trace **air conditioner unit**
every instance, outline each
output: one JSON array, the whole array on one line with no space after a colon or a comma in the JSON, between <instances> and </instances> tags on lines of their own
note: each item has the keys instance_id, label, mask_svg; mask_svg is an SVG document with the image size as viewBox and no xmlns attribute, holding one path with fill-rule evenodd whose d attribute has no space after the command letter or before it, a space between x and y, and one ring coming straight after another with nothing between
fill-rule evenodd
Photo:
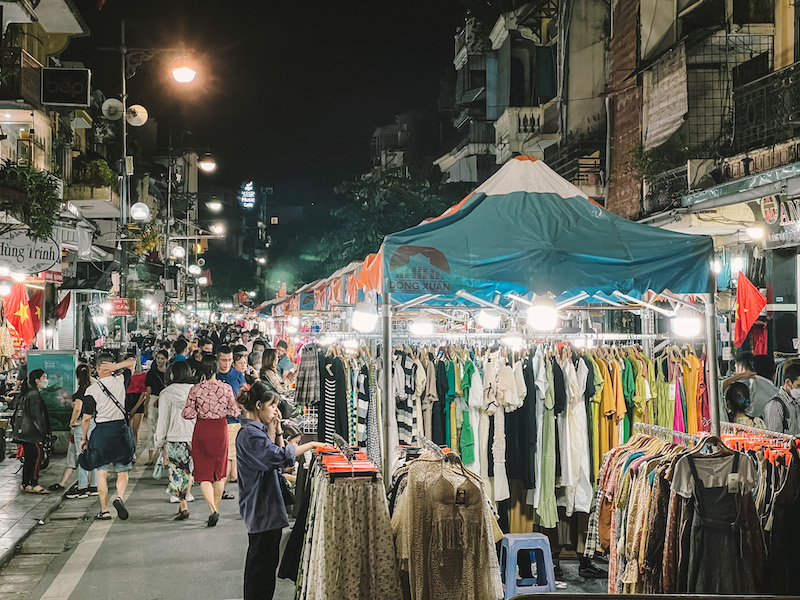
<instances>
[{"instance_id":1,"label":"air conditioner unit","mask_svg":"<svg viewBox=\"0 0 800 600\"><path fill-rule=\"evenodd\" d=\"M715 185L717 182L711 173L716 167L714 159L688 159L687 164L688 190L706 189Z\"/></svg>"}]
</instances>

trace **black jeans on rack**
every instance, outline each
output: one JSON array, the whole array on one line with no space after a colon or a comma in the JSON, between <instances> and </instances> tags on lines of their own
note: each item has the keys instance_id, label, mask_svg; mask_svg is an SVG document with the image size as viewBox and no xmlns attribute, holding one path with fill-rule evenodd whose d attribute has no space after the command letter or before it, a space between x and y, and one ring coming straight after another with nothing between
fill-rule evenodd
<instances>
[{"instance_id":1,"label":"black jeans on rack","mask_svg":"<svg viewBox=\"0 0 800 600\"><path fill-rule=\"evenodd\" d=\"M276 571L279 563L280 545L282 533L281 528L260 533L248 534L249 540L244 573L244 600L272 600L276 585Z\"/></svg>"}]
</instances>

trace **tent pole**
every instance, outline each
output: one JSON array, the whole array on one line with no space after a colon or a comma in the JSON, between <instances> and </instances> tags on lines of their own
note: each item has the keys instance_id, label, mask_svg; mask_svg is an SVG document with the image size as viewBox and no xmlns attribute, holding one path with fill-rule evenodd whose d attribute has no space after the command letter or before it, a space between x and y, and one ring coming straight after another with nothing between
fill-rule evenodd
<instances>
[{"instance_id":1,"label":"tent pole","mask_svg":"<svg viewBox=\"0 0 800 600\"><path fill-rule=\"evenodd\" d=\"M718 436L720 433L720 427L719 378L718 373L719 369L717 353L717 331L718 327L714 293L704 294L705 304L706 326L708 357L708 369L710 382L708 382L709 394L709 400L711 420L711 434Z\"/></svg>"},{"instance_id":2,"label":"tent pole","mask_svg":"<svg viewBox=\"0 0 800 600\"><path fill-rule=\"evenodd\" d=\"M392 313L391 308L391 294L385 291L382 295L382 339L383 351L382 355L383 367L381 409L382 447L382 469L384 484L388 488L391 482L389 471L390 467L389 428L389 410L393 403L391 399L391 356L392 340L391 329L392 325L391 320Z\"/></svg>"}]
</instances>

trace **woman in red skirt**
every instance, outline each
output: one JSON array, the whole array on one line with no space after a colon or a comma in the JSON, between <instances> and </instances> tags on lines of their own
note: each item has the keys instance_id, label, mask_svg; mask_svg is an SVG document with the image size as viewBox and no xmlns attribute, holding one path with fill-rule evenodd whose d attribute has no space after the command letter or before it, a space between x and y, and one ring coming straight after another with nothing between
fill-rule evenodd
<instances>
[{"instance_id":1,"label":"woman in red skirt","mask_svg":"<svg viewBox=\"0 0 800 600\"><path fill-rule=\"evenodd\" d=\"M227 471L227 457L228 445L226 416L239 417L240 409L233 394L231 386L216 379L218 364L217 358L212 355L204 355L199 370L201 381L191 388L181 416L186 419L197 419L193 434L191 452L194 465L194 480L200 482L202 492L211 512L207 523L209 527L215 526L219 519L219 505L224 489Z\"/></svg>"}]
</instances>

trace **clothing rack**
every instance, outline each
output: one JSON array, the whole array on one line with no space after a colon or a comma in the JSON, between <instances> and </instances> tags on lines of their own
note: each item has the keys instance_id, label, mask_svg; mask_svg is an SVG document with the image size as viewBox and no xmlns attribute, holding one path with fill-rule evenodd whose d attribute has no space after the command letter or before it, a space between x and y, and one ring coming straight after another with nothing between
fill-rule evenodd
<instances>
[{"instance_id":1,"label":"clothing rack","mask_svg":"<svg viewBox=\"0 0 800 600\"><path fill-rule=\"evenodd\" d=\"M789 442L796 440L798 438L792 435L779 433L753 427L730 422L721 422L720 424L723 435L724 434L748 433L764 437L772 437Z\"/></svg>"},{"instance_id":2,"label":"clothing rack","mask_svg":"<svg viewBox=\"0 0 800 600\"><path fill-rule=\"evenodd\" d=\"M682 445L690 445L699 442L702 436L677 431L659 426L637 422L633 424L633 431L636 433L641 433L669 441L669 438L676 439L680 441Z\"/></svg>"}]
</instances>

